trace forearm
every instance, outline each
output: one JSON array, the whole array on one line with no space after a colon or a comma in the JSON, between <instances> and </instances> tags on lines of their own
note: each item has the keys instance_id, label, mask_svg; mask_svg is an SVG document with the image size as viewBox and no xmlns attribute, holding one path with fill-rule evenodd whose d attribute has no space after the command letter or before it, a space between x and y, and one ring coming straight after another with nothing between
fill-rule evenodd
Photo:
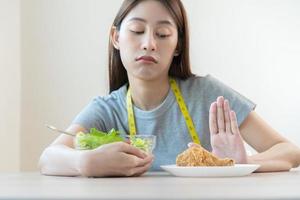
<instances>
[{"instance_id":1,"label":"forearm","mask_svg":"<svg viewBox=\"0 0 300 200\"><path fill-rule=\"evenodd\" d=\"M53 145L46 148L40 157L39 166L41 173L45 175L51 175L72 176L76 176L81 175L80 170L80 157L82 152L79 151L64 145Z\"/></svg>"},{"instance_id":2,"label":"forearm","mask_svg":"<svg viewBox=\"0 0 300 200\"><path fill-rule=\"evenodd\" d=\"M287 171L291 169L291 168L298 167L300 163L300 151L298 147L290 143L284 143L279 143L275 145L266 151L252 156L248 157L248 163L251 164L259 164L261 165L256 172L262 172L283 171Z\"/></svg>"}]
</instances>

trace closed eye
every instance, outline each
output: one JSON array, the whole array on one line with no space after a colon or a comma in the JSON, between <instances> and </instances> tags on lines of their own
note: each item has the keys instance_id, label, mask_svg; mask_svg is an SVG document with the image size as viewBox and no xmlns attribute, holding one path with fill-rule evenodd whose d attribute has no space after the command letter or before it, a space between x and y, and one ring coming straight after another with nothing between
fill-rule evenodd
<instances>
[{"instance_id":1,"label":"closed eye","mask_svg":"<svg viewBox=\"0 0 300 200\"><path fill-rule=\"evenodd\" d=\"M171 35L165 34L157 34L158 37L162 38L166 38L170 36Z\"/></svg>"},{"instance_id":2,"label":"closed eye","mask_svg":"<svg viewBox=\"0 0 300 200\"><path fill-rule=\"evenodd\" d=\"M131 30L132 33L137 34L139 35L144 33L144 31L135 31Z\"/></svg>"},{"instance_id":3,"label":"closed eye","mask_svg":"<svg viewBox=\"0 0 300 200\"><path fill-rule=\"evenodd\" d=\"M169 37L171 35L169 34L161 34L157 33L156 35L160 38L164 39L165 38ZM130 30L131 32L135 34L140 35L144 33L144 31L136 31Z\"/></svg>"}]
</instances>

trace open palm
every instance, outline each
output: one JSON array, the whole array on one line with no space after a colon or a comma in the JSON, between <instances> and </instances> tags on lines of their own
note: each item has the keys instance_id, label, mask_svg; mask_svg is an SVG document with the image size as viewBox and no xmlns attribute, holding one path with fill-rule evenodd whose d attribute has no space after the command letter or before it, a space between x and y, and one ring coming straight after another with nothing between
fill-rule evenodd
<instances>
[{"instance_id":1,"label":"open palm","mask_svg":"<svg viewBox=\"0 0 300 200\"><path fill-rule=\"evenodd\" d=\"M211 104L209 116L209 125L211 136L212 153L222 158L228 157L234 159L236 163L247 163L247 157L244 145L238 126L236 115L234 111L230 110L229 102L221 96L216 99L218 100Z\"/></svg>"}]
</instances>

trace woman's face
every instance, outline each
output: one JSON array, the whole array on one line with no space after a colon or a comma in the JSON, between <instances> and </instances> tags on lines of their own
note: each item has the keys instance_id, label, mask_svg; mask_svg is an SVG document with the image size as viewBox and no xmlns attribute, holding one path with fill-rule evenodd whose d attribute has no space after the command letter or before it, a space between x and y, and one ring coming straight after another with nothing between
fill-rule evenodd
<instances>
[{"instance_id":1,"label":"woman's face","mask_svg":"<svg viewBox=\"0 0 300 200\"><path fill-rule=\"evenodd\" d=\"M133 8L124 19L121 25L119 32L115 34L115 47L119 49L122 62L126 69L129 76L145 80L151 80L168 76L168 72L175 53L178 39L177 27L172 17L166 8L159 1L151 0L143 1Z\"/></svg>"}]
</instances>

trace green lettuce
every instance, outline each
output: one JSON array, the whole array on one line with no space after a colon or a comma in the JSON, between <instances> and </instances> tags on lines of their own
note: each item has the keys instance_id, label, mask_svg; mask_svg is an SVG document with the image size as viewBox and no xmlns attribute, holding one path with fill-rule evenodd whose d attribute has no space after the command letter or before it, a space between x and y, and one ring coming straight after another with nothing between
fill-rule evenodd
<instances>
[{"instance_id":1,"label":"green lettuce","mask_svg":"<svg viewBox=\"0 0 300 200\"><path fill-rule=\"evenodd\" d=\"M135 147L140 149L146 152L151 152L152 145L152 141L145 139L132 137L130 140L132 146L133 145Z\"/></svg>"},{"instance_id":2,"label":"green lettuce","mask_svg":"<svg viewBox=\"0 0 300 200\"><path fill-rule=\"evenodd\" d=\"M89 133L87 133L79 132L76 136L75 141L75 145L77 149L94 149L104 144L112 143L115 142L124 141L124 140L120 135L119 131L115 130L116 129L111 129L108 133L100 131L95 128L91 128Z\"/></svg>"}]
</instances>

